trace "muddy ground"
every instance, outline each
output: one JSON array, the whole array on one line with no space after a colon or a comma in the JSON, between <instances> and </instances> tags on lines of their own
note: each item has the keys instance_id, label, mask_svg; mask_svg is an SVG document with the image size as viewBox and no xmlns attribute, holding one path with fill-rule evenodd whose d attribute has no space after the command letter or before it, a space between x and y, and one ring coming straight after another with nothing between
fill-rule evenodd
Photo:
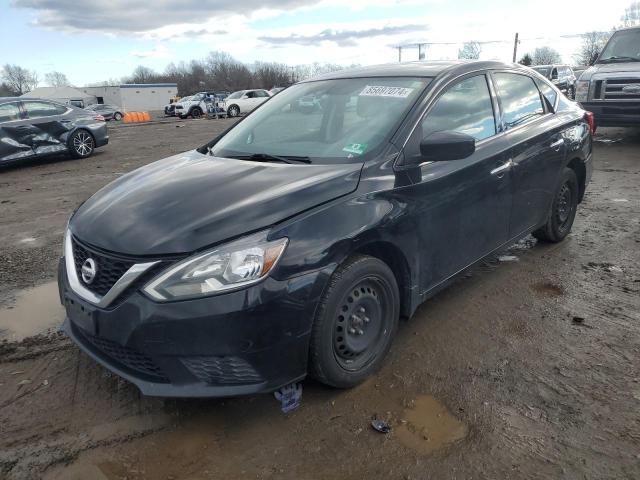
<instances>
[{"instance_id":1,"label":"muddy ground","mask_svg":"<svg viewBox=\"0 0 640 480\"><path fill-rule=\"evenodd\" d=\"M221 400L166 400L142 397L133 386L108 373L58 334L32 336L58 324L63 315L55 297L55 268L65 222L76 205L107 182L140 165L201 144L230 123L224 120L201 120L111 129L111 143L90 159L82 161L55 159L0 170L0 337L5 340L0 346L0 479L200 479L313 478L458 479L533 478L576 479L640 479L640 130L601 129L597 142L594 175L570 236L559 245L534 245L528 240L510 251L518 261L484 263L426 304L402 327L384 368L373 378L350 392L329 389L306 380L301 408L285 415L270 395ZM391 423L390 434L377 433L369 425L373 416Z\"/></svg>"}]
</instances>

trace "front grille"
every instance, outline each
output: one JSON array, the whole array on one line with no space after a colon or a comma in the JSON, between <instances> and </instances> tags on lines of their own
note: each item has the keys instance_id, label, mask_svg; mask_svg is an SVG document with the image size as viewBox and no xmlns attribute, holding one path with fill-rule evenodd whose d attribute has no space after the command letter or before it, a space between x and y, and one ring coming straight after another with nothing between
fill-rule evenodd
<instances>
[{"instance_id":1,"label":"front grille","mask_svg":"<svg viewBox=\"0 0 640 480\"><path fill-rule=\"evenodd\" d=\"M124 346L110 340L101 337L93 336L85 332L80 332L80 336L96 350L104 356L114 361L121 366L135 373L142 374L150 380L162 383L169 383L169 379L166 376L150 357L132 348Z\"/></svg>"},{"instance_id":2,"label":"front grille","mask_svg":"<svg viewBox=\"0 0 640 480\"><path fill-rule=\"evenodd\" d=\"M77 275L81 283L87 288L100 296L104 296L113 286L135 262L109 256L80 243L77 239L73 238L73 250L74 262ZM88 258L92 258L96 264L96 275L92 282L88 284L82 279L82 266Z\"/></svg>"},{"instance_id":3,"label":"front grille","mask_svg":"<svg viewBox=\"0 0 640 480\"><path fill-rule=\"evenodd\" d=\"M627 85L640 85L640 79L628 78L611 78L606 81L603 100L623 100L636 101L640 100L640 92L636 93L628 93L623 90Z\"/></svg>"},{"instance_id":4,"label":"front grille","mask_svg":"<svg viewBox=\"0 0 640 480\"><path fill-rule=\"evenodd\" d=\"M248 362L239 357L227 356L223 357L209 356L194 356L181 359L182 363L199 379L205 383L215 385L222 385L245 384L259 383L263 381L262 377L253 368Z\"/></svg>"}]
</instances>

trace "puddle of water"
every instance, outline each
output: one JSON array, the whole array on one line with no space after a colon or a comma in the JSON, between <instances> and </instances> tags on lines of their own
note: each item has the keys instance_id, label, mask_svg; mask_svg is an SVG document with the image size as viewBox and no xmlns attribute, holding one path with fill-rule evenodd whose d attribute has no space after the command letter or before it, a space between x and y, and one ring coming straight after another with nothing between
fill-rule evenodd
<instances>
[{"instance_id":1,"label":"puddle of water","mask_svg":"<svg viewBox=\"0 0 640 480\"><path fill-rule=\"evenodd\" d=\"M64 310L59 301L57 282L53 281L33 288L23 290L17 294L16 302L0 309L0 338L6 339L10 341L20 341L27 337L43 333L50 328L59 326L63 322L65 315Z\"/></svg>"},{"instance_id":2,"label":"puddle of water","mask_svg":"<svg viewBox=\"0 0 640 480\"><path fill-rule=\"evenodd\" d=\"M444 405L430 395L423 395L416 399L413 406L404 412L404 419L406 423L401 424L396 430L396 437L403 445L422 454L429 454L457 441L464 439L468 432L467 426L451 414Z\"/></svg>"}]
</instances>

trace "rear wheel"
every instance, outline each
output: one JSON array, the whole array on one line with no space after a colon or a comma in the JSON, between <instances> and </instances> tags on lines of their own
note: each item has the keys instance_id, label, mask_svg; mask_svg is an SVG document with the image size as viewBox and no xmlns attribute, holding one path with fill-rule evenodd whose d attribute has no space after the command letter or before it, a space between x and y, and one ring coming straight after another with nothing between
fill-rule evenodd
<instances>
[{"instance_id":1,"label":"rear wheel","mask_svg":"<svg viewBox=\"0 0 640 480\"><path fill-rule=\"evenodd\" d=\"M391 270L384 262L370 256L355 256L345 262L333 275L319 305L318 311L313 325L310 349L310 373L321 382L339 388L348 388L356 385L364 380L379 368L390 347L398 325L399 317L399 296L397 282Z\"/></svg>"},{"instance_id":2,"label":"rear wheel","mask_svg":"<svg viewBox=\"0 0 640 480\"><path fill-rule=\"evenodd\" d=\"M123 114L119 112L115 112L113 116L114 120L118 121L122 120Z\"/></svg>"},{"instance_id":3,"label":"rear wheel","mask_svg":"<svg viewBox=\"0 0 640 480\"><path fill-rule=\"evenodd\" d=\"M92 135L85 130L80 129L74 132L69 139L68 144L69 151L74 158L85 158L90 156L93 152L95 148L95 141Z\"/></svg>"},{"instance_id":4,"label":"rear wheel","mask_svg":"<svg viewBox=\"0 0 640 480\"><path fill-rule=\"evenodd\" d=\"M560 185L557 190L549 212L546 224L542 227L534 232L533 235L540 240L556 243L562 241L569 233L573 224L577 210L579 191L577 179L575 172L569 168L565 168L562 174L562 179Z\"/></svg>"}]
</instances>

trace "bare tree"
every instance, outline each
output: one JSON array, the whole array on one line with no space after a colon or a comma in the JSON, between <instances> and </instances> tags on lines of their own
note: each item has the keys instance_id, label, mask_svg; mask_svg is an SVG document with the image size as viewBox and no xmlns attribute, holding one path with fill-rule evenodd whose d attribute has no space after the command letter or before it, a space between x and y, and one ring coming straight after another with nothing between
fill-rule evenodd
<instances>
[{"instance_id":1,"label":"bare tree","mask_svg":"<svg viewBox=\"0 0 640 480\"><path fill-rule=\"evenodd\" d=\"M629 27L637 25L640 25L640 2L636 1L631 3L625 10L625 12L621 18L622 23L622 27Z\"/></svg>"},{"instance_id":2,"label":"bare tree","mask_svg":"<svg viewBox=\"0 0 640 480\"><path fill-rule=\"evenodd\" d=\"M580 64L589 66L594 64L601 52L610 36L610 33L592 31L594 32L589 32L583 35L583 42L580 51L575 57L576 61Z\"/></svg>"},{"instance_id":3,"label":"bare tree","mask_svg":"<svg viewBox=\"0 0 640 480\"><path fill-rule=\"evenodd\" d=\"M545 65L559 63L561 62L561 57L558 51L548 46L544 46L535 49L532 59L534 65Z\"/></svg>"},{"instance_id":4,"label":"bare tree","mask_svg":"<svg viewBox=\"0 0 640 480\"><path fill-rule=\"evenodd\" d=\"M36 72L31 71L17 65L5 64L1 73L1 79L6 86L17 95L22 95L36 88L39 82Z\"/></svg>"},{"instance_id":5,"label":"bare tree","mask_svg":"<svg viewBox=\"0 0 640 480\"><path fill-rule=\"evenodd\" d=\"M479 59L481 51L481 44L475 41L469 42L464 42L462 49L459 50L458 55L458 59L470 59L475 60Z\"/></svg>"},{"instance_id":6,"label":"bare tree","mask_svg":"<svg viewBox=\"0 0 640 480\"><path fill-rule=\"evenodd\" d=\"M530 54L529 53L525 53L522 58L517 62L525 66L531 66L533 62L533 60Z\"/></svg>"},{"instance_id":7,"label":"bare tree","mask_svg":"<svg viewBox=\"0 0 640 480\"><path fill-rule=\"evenodd\" d=\"M145 84L146 83L152 83L155 81L156 73L151 69L144 66L140 65L135 68L131 76L127 80L131 83Z\"/></svg>"},{"instance_id":8,"label":"bare tree","mask_svg":"<svg viewBox=\"0 0 640 480\"><path fill-rule=\"evenodd\" d=\"M64 73L54 71L45 74L45 81L49 86L56 87L69 86L70 83L67 77Z\"/></svg>"}]
</instances>

